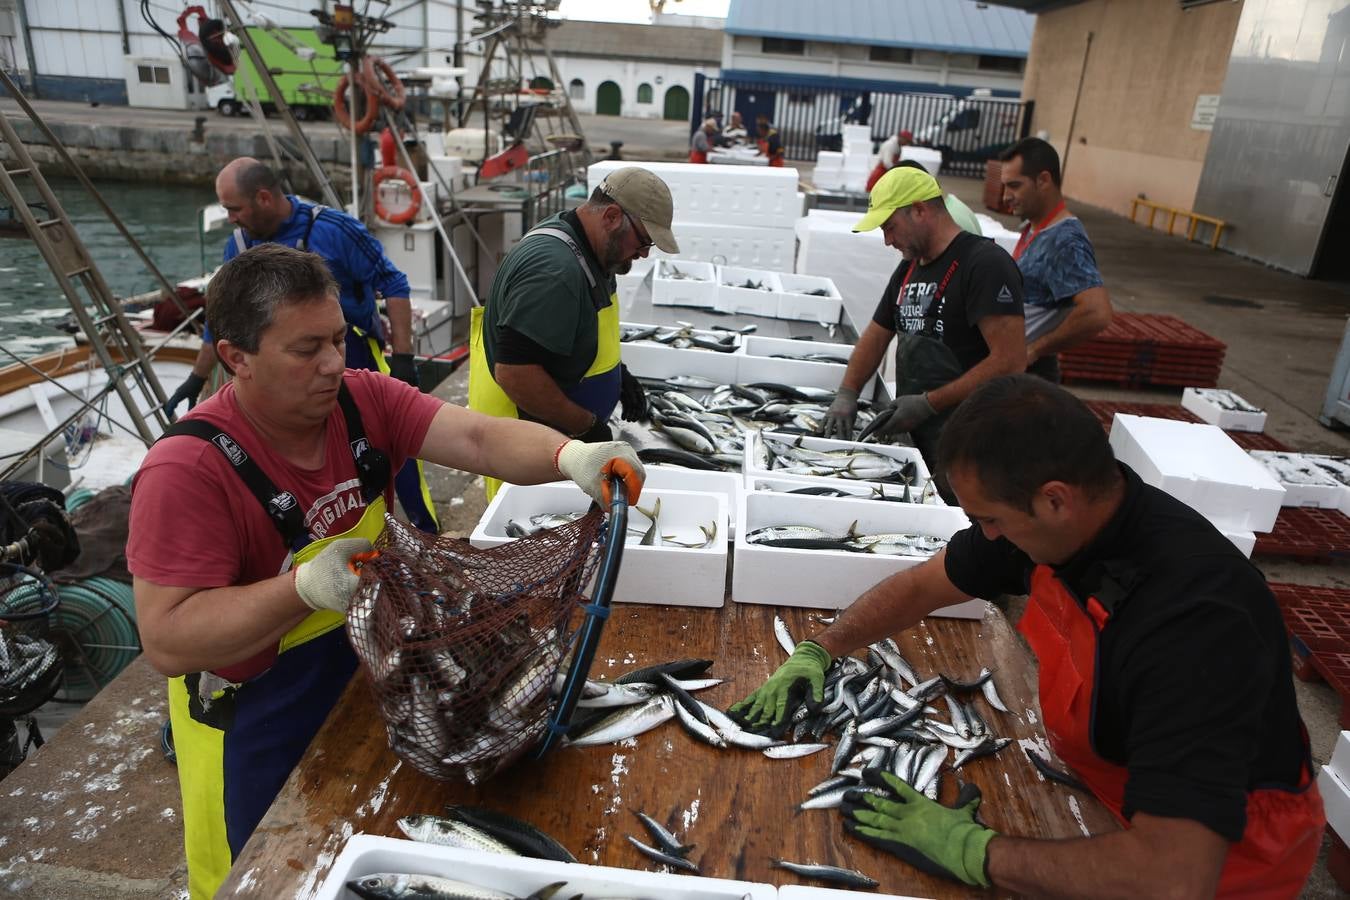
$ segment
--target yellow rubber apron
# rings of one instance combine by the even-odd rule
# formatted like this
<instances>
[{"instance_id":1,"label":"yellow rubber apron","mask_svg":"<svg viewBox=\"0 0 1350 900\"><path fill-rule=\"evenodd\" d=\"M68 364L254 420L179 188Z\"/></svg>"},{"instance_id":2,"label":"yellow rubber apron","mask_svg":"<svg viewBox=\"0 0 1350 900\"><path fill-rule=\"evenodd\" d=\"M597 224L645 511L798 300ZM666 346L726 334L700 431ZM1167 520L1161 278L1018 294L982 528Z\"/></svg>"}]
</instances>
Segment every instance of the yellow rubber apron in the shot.
<instances>
[{"instance_id":1,"label":"yellow rubber apron","mask_svg":"<svg viewBox=\"0 0 1350 900\"><path fill-rule=\"evenodd\" d=\"M347 641L340 631L346 620L341 613L326 610L313 612L280 639L277 658L269 670L242 684L234 684L206 672L168 679L169 705L181 791L191 900L209 900L227 877L233 859L227 816L227 744L232 728L244 726L234 717L245 698L241 694L274 687L263 683L285 681L275 687L292 687L298 679L291 678L289 670L311 668L303 658L307 648L317 648L322 640ZM284 560L281 573L313 558L331 542L346 537L378 538L384 527L385 501L379 496L368 504L358 524L346 532L311 542ZM270 805L274 792L258 801ZM236 834L234 843L239 844L244 837ZM239 789L246 792L249 786L240 783ZM334 686L339 693L346 682Z\"/></svg>"},{"instance_id":2,"label":"yellow rubber apron","mask_svg":"<svg viewBox=\"0 0 1350 900\"><path fill-rule=\"evenodd\" d=\"M470 363L468 401L469 408L496 417L519 418L517 406L494 380L487 361L482 331L483 306L471 309L470 336ZM611 294L608 305L597 311L597 346L595 358L583 376L582 383L591 378L609 375L621 364L619 314L617 294ZM558 229L540 228L528 233L522 241L532 235L548 236L563 241L573 249L589 282L594 286L594 276L586 265L570 236ZM487 498L492 499L502 483L499 479L485 478Z\"/></svg>"}]
</instances>

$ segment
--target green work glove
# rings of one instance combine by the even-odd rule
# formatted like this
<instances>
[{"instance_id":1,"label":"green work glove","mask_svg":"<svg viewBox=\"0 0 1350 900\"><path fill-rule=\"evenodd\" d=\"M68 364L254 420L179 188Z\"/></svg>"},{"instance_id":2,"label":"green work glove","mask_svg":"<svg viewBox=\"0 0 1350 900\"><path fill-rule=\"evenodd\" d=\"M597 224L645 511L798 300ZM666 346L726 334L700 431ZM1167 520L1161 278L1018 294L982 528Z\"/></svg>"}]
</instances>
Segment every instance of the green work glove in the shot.
<instances>
[{"instance_id":1,"label":"green work glove","mask_svg":"<svg viewBox=\"0 0 1350 900\"><path fill-rule=\"evenodd\" d=\"M826 650L814 642L808 640L798 643L790 658L773 673L762 686L727 711L732 717L753 729L781 732L786 729L789 713L804 701L811 705L819 705L823 700L824 675L831 662L831 657Z\"/></svg>"},{"instance_id":2,"label":"green work glove","mask_svg":"<svg viewBox=\"0 0 1350 900\"><path fill-rule=\"evenodd\" d=\"M855 790L846 794L842 806L847 831L865 842L894 855L923 871L980 887L989 887L991 883L986 868L988 843L998 834L975 820L981 799L979 788L971 783L962 788L955 806L950 808L928 799L892 773L879 770L865 770L863 779L870 785L887 789L891 796L881 796Z\"/></svg>"}]
</instances>

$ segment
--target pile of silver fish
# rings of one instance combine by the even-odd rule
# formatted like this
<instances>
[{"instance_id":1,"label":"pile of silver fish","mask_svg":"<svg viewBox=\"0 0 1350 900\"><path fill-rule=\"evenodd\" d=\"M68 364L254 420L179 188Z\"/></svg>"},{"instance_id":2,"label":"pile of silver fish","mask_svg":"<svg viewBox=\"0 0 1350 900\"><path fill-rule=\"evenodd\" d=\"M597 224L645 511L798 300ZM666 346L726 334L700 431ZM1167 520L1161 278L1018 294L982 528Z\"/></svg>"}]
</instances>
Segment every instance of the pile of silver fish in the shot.
<instances>
[{"instance_id":1,"label":"pile of silver fish","mask_svg":"<svg viewBox=\"0 0 1350 900\"><path fill-rule=\"evenodd\" d=\"M712 521L707 525L698 524L698 535L684 533L684 529L672 531L669 521L663 526L660 521L661 509L661 498L657 497L655 503L649 508L641 506L634 507L635 511L648 519L649 525L629 526L625 543L643 546L652 546L705 549L714 546L718 536L717 520ZM571 512L559 513L552 512L530 515L527 521L529 526L515 520L508 520L505 529L507 536L515 538L524 537L575 521L583 516L584 512Z\"/></svg>"},{"instance_id":2,"label":"pile of silver fish","mask_svg":"<svg viewBox=\"0 0 1350 900\"><path fill-rule=\"evenodd\" d=\"M894 502L919 503L934 505L945 505L930 481L923 492L911 492L907 484L898 490L893 488L888 491L885 485L852 485L845 487L838 487L827 485L808 485L791 488L756 482L755 489L762 492L791 494L801 496L814 496Z\"/></svg>"},{"instance_id":3,"label":"pile of silver fish","mask_svg":"<svg viewBox=\"0 0 1350 900\"><path fill-rule=\"evenodd\" d=\"M723 353L731 353L738 349L740 335L746 333L746 329L726 330L699 330L685 322L674 326L655 326L631 327L621 330L620 339L622 343L652 342L680 349L700 349Z\"/></svg>"},{"instance_id":4,"label":"pile of silver fish","mask_svg":"<svg viewBox=\"0 0 1350 900\"><path fill-rule=\"evenodd\" d=\"M909 488L918 486L918 466L914 460L900 460L895 457L863 448L817 449L806 447L801 437L786 436L779 431L764 431L759 445L762 449L759 463L765 470L783 474L841 478L852 480L893 483ZM912 497L904 502L925 502L921 493L917 501ZM923 493L935 490L930 480Z\"/></svg>"},{"instance_id":5,"label":"pile of silver fish","mask_svg":"<svg viewBox=\"0 0 1350 900\"><path fill-rule=\"evenodd\" d=\"M947 539L929 535L910 533L891 533L869 534L859 533L856 519L844 534L831 534L817 527L798 525L766 526L755 529L746 534L746 542L764 547L813 550L829 550L924 558L931 557L948 544Z\"/></svg>"}]
</instances>

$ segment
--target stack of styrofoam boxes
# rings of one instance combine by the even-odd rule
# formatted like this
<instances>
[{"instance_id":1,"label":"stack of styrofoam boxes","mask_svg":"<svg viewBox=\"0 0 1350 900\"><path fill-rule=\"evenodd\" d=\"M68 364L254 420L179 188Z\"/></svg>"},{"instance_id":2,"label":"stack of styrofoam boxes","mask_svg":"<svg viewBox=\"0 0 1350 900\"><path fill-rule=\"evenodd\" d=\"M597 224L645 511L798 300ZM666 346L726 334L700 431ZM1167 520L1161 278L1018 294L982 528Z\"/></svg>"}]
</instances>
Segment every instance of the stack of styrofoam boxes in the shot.
<instances>
[{"instance_id":1,"label":"stack of styrofoam boxes","mask_svg":"<svg viewBox=\"0 0 1350 900\"><path fill-rule=\"evenodd\" d=\"M813 209L797 223L797 234L800 244L795 270L797 274L826 276L832 280L841 296L844 308L855 331L861 333L870 319L890 277L902 259L901 254L886 245L880 229L858 233L852 231L862 217L863 213Z\"/></svg>"},{"instance_id":2,"label":"stack of styrofoam boxes","mask_svg":"<svg viewBox=\"0 0 1350 900\"><path fill-rule=\"evenodd\" d=\"M710 263L680 258L655 260L651 293L652 305L684 306L713 309L717 306L718 285L716 267Z\"/></svg>"},{"instance_id":3,"label":"stack of styrofoam boxes","mask_svg":"<svg viewBox=\"0 0 1350 900\"><path fill-rule=\"evenodd\" d=\"M349 838L326 876L314 900L344 900L351 895L345 884L371 875L390 872L437 876L470 883L506 895L524 897L555 883L564 883L572 895L656 897L674 900L777 900L777 889L773 885L622 868L597 866L475 851L359 833Z\"/></svg>"},{"instance_id":4,"label":"stack of styrofoam boxes","mask_svg":"<svg viewBox=\"0 0 1350 900\"><path fill-rule=\"evenodd\" d=\"M1284 487L1219 428L1212 425L1116 414L1110 434L1110 444L1118 460L1132 467L1144 482L1160 488L1204 515L1248 557L1251 553L1257 532L1269 532L1274 525L1286 492Z\"/></svg>"},{"instance_id":5,"label":"stack of styrofoam boxes","mask_svg":"<svg viewBox=\"0 0 1350 900\"><path fill-rule=\"evenodd\" d=\"M942 155L940 151L933 148L913 146L906 146L901 148L900 159L905 160L914 160L924 167L927 172L935 177L939 174L942 162Z\"/></svg>"},{"instance_id":6,"label":"stack of styrofoam boxes","mask_svg":"<svg viewBox=\"0 0 1350 900\"><path fill-rule=\"evenodd\" d=\"M780 276L781 296L776 317L782 319L811 321L833 324L840 322L843 311L842 297L833 281L826 276L805 275L784 273Z\"/></svg>"},{"instance_id":7,"label":"stack of styrofoam boxes","mask_svg":"<svg viewBox=\"0 0 1350 900\"><path fill-rule=\"evenodd\" d=\"M858 534L904 533L927 535L947 539L970 524L959 508L746 491L742 495L735 546L732 595L735 602L818 608L845 608L879 581L895 573L922 563L926 557L766 547L747 542L744 537L758 528L787 525L815 526L831 534L844 535L855 522ZM984 602L974 600L937 610L933 615L967 618L982 618Z\"/></svg>"},{"instance_id":8,"label":"stack of styrofoam boxes","mask_svg":"<svg viewBox=\"0 0 1350 900\"><path fill-rule=\"evenodd\" d=\"M592 164L588 171L588 190L593 191L610 171L627 166L639 166L661 177L671 190L674 207L673 231L683 259L783 271L792 270L795 248L793 224L800 214L801 203L797 189L797 170L790 168L703 165L682 163L605 161ZM660 257L667 254L654 247L650 254Z\"/></svg>"},{"instance_id":9,"label":"stack of styrofoam boxes","mask_svg":"<svg viewBox=\"0 0 1350 900\"><path fill-rule=\"evenodd\" d=\"M842 179L844 190L857 193L865 193L867 180L876 163L876 157L870 127L862 125L843 125Z\"/></svg>"},{"instance_id":10,"label":"stack of styrofoam boxes","mask_svg":"<svg viewBox=\"0 0 1350 900\"><path fill-rule=\"evenodd\" d=\"M1328 860L1328 867L1336 877L1340 887L1344 890L1347 886L1336 873L1344 871L1345 844L1350 842L1350 731L1342 731L1337 739L1331 759L1318 773L1317 781L1324 805L1327 823L1343 846L1337 847L1334 841Z\"/></svg>"},{"instance_id":11,"label":"stack of styrofoam boxes","mask_svg":"<svg viewBox=\"0 0 1350 900\"><path fill-rule=\"evenodd\" d=\"M719 607L724 603L728 554L726 537L730 532L726 497L719 493L691 492L645 487L642 494L643 507L651 511L660 500L657 528L665 536L695 545L705 537L704 527L716 535L707 546L680 547L661 543L650 545L631 544L624 549L624 561L611 599L615 602L644 603L684 606ZM506 534L509 521L528 528L531 515L584 513L593 501L571 482L523 486L507 485L495 495L470 537L471 545L481 548L497 547L517 539ZM652 522L634 507L629 508L629 527L646 529Z\"/></svg>"},{"instance_id":12,"label":"stack of styrofoam boxes","mask_svg":"<svg viewBox=\"0 0 1350 900\"><path fill-rule=\"evenodd\" d=\"M717 290L716 309L725 313L772 317L778 316L782 293L779 273L773 271L720 265L717 269ZM749 283L760 287L746 287Z\"/></svg>"},{"instance_id":13,"label":"stack of styrofoam boxes","mask_svg":"<svg viewBox=\"0 0 1350 900\"><path fill-rule=\"evenodd\" d=\"M815 167L813 171L812 182L817 189L833 191L842 189L844 184L843 171L843 153L836 151L820 151L817 155Z\"/></svg>"},{"instance_id":14,"label":"stack of styrofoam boxes","mask_svg":"<svg viewBox=\"0 0 1350 900\"><path fill-rule=\"evenodd\" d=\"M1207 423L1228 431L1238 431L1260 433L1264 430L1267 414L1232 391L1214 388L1200 388L1186 387L1183 392L1181 405L1198 416Z\"/></svg>"},{"instance_id":15,"label":"stack of styrofoam boxes","mask_svg":"<svg viewBox=\"0 0 1350 900\"><path fill-rule=\"evenodd\" d=\"M1322 455L1269 451L1250 451L1250 455L1268 471L1273 478L1286 489L1283 505L1287 507L1311 507L1338 510L1350 516L1350 459Z\"/></svg>"}]
</instances>

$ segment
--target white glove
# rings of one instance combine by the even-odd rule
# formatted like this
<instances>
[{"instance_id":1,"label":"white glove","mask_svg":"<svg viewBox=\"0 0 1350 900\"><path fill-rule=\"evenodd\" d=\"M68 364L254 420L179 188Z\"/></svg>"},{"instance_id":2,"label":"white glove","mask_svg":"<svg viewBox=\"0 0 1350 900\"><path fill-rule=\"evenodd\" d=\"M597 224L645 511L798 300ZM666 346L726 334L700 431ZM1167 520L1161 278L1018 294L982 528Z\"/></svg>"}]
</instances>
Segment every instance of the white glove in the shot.
<instances>
[{"instance_id":1,"label":"white glove","mask_svg":"<svg viewBox=\"0 0 1350 900\"><path fill-rule=\"evenodd\" d=\"M625 484L628 505L633 506L637 503L645 477L645 469L630 444L620 441L614 441L588 444L577 440L570 440L560 448L557 458L557 471L564 477L573 481L592 498L607 508L610 503L610 475L622 477Z\"/></svg>"},{"instance_id":2,"label":"white glove","mask_svg":"<svg viewBox=\"0 0 1350 900\"><path fill-rule=\"evenodd\" d=\"M363 538L344 538L333 540L312 559L296 566L293 571L296 592L307 605L316 610L331 610L344 613L358 587L360 576L351 565L352 556L373 550L371 542Z\"/></svg>"}]
</instances>

